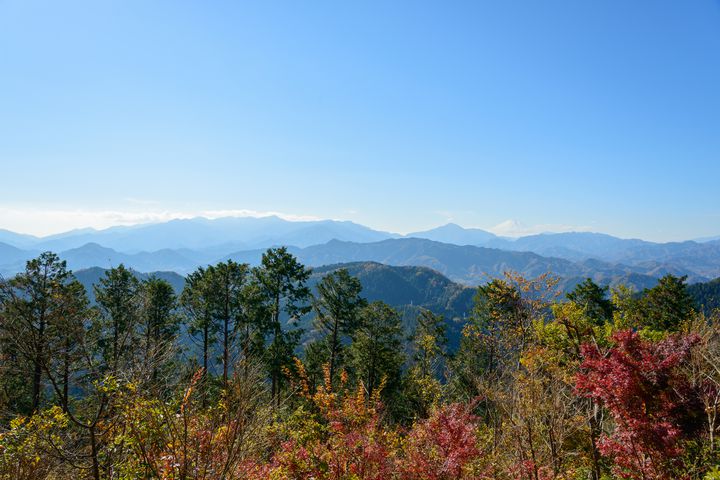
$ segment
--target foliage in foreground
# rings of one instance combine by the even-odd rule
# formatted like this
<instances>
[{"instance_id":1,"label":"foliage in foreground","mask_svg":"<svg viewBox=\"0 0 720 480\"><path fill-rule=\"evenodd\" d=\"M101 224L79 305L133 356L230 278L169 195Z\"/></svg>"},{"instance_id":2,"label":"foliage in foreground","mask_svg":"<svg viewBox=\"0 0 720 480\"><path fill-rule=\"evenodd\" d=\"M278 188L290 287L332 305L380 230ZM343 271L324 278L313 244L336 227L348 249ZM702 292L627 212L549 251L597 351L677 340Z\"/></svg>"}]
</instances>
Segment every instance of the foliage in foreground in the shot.
<instances>
[{"instance_id":1,"label":"foliage in foreground","mask_svg":"<svg viewBox=\"0 0 720 480\"><path fill-rule=\"evenodd\" d=\"M1 479L127 479L427 480L719 479L717 438L720 401L720 324L717 317L695 313L682 278L666 277L658 286L639 295L620 288L610 292L587 280L562 300L555 290L555 280L546 276L530 280L511 274L480 287L458 351L448 352L443 318L422 310L411 333L403 331L399 314L385 304L363 300L359 283L345 272L335 272L323 279L314 298L305 284L309 272L283 249L269 251L259 268L228 262L193 272L180 299L158 278L139 283L124 267L111 270L96 288L97 307L91 304L58 257L48 253L29 263L25 274L0 283ZM315 315L315 327L302 347L293 321L303 314Z\"/></svg>"}]
</instances>

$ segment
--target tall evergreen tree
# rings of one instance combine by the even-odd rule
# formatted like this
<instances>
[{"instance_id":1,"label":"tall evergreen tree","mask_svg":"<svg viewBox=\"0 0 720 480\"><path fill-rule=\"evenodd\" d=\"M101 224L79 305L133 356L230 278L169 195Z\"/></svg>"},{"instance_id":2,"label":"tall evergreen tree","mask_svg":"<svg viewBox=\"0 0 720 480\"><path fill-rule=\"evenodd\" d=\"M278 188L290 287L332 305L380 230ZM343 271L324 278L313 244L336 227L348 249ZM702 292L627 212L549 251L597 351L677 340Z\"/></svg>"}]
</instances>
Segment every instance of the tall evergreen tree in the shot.
<instances>
[{"instance_id":1,"label":"tall evergreen tree","mask_svg":"<svg viewBox=\"0 0 720 480\"><path fill-rule=\"evenodd\" d=\"M567 294L567 298L582 308L585 314L595 325L601 325L612 320L613 312L613 307L612 303L608 297L608 287L601 287L595 283L592 279L588 278L576 286L572 291Z\"/></svg>"},{"instance_id":2,"label":"tall evergreen tree","mask_svg":"<svg viewBox=\"0 0 720 480\"><path fill-rule=\"evenodd\" d=\"M96 300L100 311L100 315L94 329L98 339L98 346L104 361L105 368L111 372L117 372L125 369L138 359L134 356L139 353L138 346L138 327L141 318L142 306L141 285L134 273L122 264L107 271L94 288Z\"/></svg>"},{"instance_id":3,"label":"tall evergreen tree","mask_svg":"<svg viewBox=\"0 0 720 480\"><path fill-rule=\"evenodd\" d=\"M66 309L73 303L81 307L86 301L84 297L85 292L74 283L72 273L67 270L65 262L60 260L56 254L46 251L37 258L27 262L25 271L7 281L0 282L1 333L3 346L10 359L29 381L30 389L30 407L34 412L40 406L44 382L44 373L51 360L54 349L65 345L69 351L73 330L65 324L71 320Z\"/></svg>"},{"instance_id":4,"label":"tall evergreen tree","mask_svg":"<svg viewBox=\"0 0 720 480\"><path fill-rule=\"evenodd\" d=\"M212 309L212 287L209 281L206 268L200 267L186 277L185 286L180 297L180 304L188 322L188 331L191 337L199 342L202 357L201 362L203 370L203 375L207 375L210 367L212 349L215 343L218 329L213 320Z\"/></svg>"},{"instance_id":5,"label":"tall evergreen tree","mask_svg":"<svg viewBox=\"0 0 720 480\"><path fill-rule=\"evenodd\" d=\"M374 301L361 310L361 326L355 331L349 351L350 365L357 380L362 382L369 398L378 387L385 383L384 393L386 398L391 397L399 387L401 376L401 369L405 359L405 355L403 351L401 318L397 311L383 302Z\"/></svg>"},{"instance_id":6,"label":"tall evergreen tree","mask_svg":"<svg viewBox=\"0 0 720 480\"><path fill-rule=\"evenodd\" d=\"M666 275L660 279L657 285L650 289L646 289L638 303L638 309L641 325L659 331L677 331L682 323L690 318L694 307L694 302L687 289L686 276L679 277L672 275Z\"/></svg>"},{"instance_id":7,"label":"tall evergreen tree","mask_svg":"<svg viewBox=\"0 0 720 480\"><path fill-rule=\"evenodd\" d=\"M93 317L86 291L84 286L76 280L72 280L65 287L61 295L57 297L59 310L57 318L53 323L54 331L49 346L50 354L47 368L51 370L52 377L57 379L61 390L60 397L60 404L66 409L70 398L70 386L73 378L83 374L82 362L83 346L85 339L85 331Z\"/></svg>"},{"instance_id":8,"label":"tall evergreen tree","mask_svg":"<svg viewBox=\"0 0 720 480\"><path fill-rule=\"evenodd\" d=\"M291 322L309 312L311 308L308 304L310 297L310 291L306 284L311 272L303 265L284 247L268 249L263 255L260 267L256 268L254 272L266 310L269 316L269 328L271 339L267 354L268 368L271 379L271 396L279 404L283 375L283 369L291 365L294 349L299 340L300 330L282 329L281 316L284 312Z\"/></svg>"},{"instance_id":9,"label":"tall evergreen tree","mask_svg":"<svg viewBox=\"0 0 720 480\"><path fill-rule=\"evenodd\" d=\"M223 385L227 385L230 372L236 356L236 347L235 342L238 332L242 326L250 321L244 302L244 294L250 280L249 275L250 271L247 264L240 264L230 260L210 267L206 271L208 285L210 296L210 314L220 333L222 374Z\"/></svg>"},{"instance_id":10,"label":"tall evergreen tree","mask_svg":"<svg viewBox=\"0 0 720 480\"><path fill-rule=\"evenodd\" d=\"M141 288L143 303L141 336L143 337L145 350L144 355L149 368L149 374L153 380L157 378L158 370L169 364L170 359L179 329L180 319L177 313L177 299L172 286L169 282L155 277L142 281Z\"/></svg>"},{"instance_id":11,"label":"tall evergreen tree","mask_svg":"<svg viewBox=\"0 0 720 480\"><path fill-rule=\"evenodd\" d=\"M257 363L263 360L265 353L265 336L269 330L269 322L270 318L268 306L265 301L262 288L256 277L251 273L249 280L241 291L243 307L242 314L237 323L237 341L240 351L241 364L243 381L247 381L255 368Z\"/></svg>"},{"instance_id":12,"label":"tall evergreen tree","mask_svg":"<svg viewBox=\"0 0 720 480\"><path fill-rule=\"evenodd\" d=\"M322 359L322 363L328 363L331 386L337 373L345 361L344 356L345 345L349 339L355 332L359 326L359 312L368 303L360 295L362 286L357 278L351 276L346 269L341 269L325 275L317 286L317 295L313 302L313 307L316 315L314 325L317 333L321 336L315 349Z\"/></svg>"}]
</instances>

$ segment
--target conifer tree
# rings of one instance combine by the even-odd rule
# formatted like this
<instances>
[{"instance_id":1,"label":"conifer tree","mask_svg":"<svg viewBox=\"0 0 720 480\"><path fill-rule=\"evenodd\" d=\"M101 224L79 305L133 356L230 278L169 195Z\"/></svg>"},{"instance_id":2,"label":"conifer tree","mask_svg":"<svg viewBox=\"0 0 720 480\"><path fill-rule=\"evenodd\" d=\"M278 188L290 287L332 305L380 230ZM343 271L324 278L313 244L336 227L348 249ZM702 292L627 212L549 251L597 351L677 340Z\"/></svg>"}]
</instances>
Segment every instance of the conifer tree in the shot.
<instances>
[{"instance_id":1,"label":"conifer tree","mask_svg":"<svg viewBox=\"0 0 720 480\"><path fill-rule=\"evenodd\" d=\"M283 369L292 367L295 346L299 342L300 331L296 329L282 329L282 314L286 315L290 323L296 321L303 315L309 312L311 308L308 304L310 297L310 291L306 284L311 272L303 265L284 247L269 249L263 254L261 264L254 272L262 302L269 317L268 328L271 338L267 353L267 365L271 381L271 396L279 405L283 379Z\"/></svg>"},{"instance_id":2,"label":"conifer tree","mask_svg":"<svg viewBox=\"0 0 720 480\"><path fill-rule=\"evenodd\" d=\"M357 381L362 383L369 398L377 388L384 385L384 394L386 398L391 397L399 388L401 377L401 369L405 360L403 349L401 320L397 311L383 302L375 301L364 307L361 313L361 324L354 334L350 348L350 365Z\"/></svg>"},{"instance_id":3,"label":"conifer tree","mask_svg":"<svg viewBox=\"0 0 720 480\"><path fill-rule=\"evenodd\" d=\"M24 376L30 388L29 408L35 412L40 406L46 376L45 367L57 359L51 357L56 353L65 356L65 361L70 362L71 350L76 329L75 321L83 315L87 302L84 289L74 279L71 272L66 267L66 262L60 260L56 254L47 251L37 258L27 262L25 271L6 281L0 282L1 331L3 350L14 366L15 372ZM66 376L65 385L66 390L68 381Z\"/></svg>"},{"instance_id":4,"label":"conifer tree","mask_svg":"<svg viewBox=\"0 0 720 480\"><path fill-rule=\"evenodd\" d=\"M689 319L693 311L694 305L693 299L688 292L686 282L687 276L677 277L673 275L667 275L660 279L655 287L645 290L638 304L638 309L641 325L657 331L678 331L681 324Z\"/></svg>"},{"instance_id":5,"label":"conifer tree","mask_svg":"<svg viewBox=\"0 0 720 480\"><path fill-rule=\"evenodd\" d=\"M322 360L314 363L328 363L331 386L335 379L337 373L345 363L344 353L346 345L359 326L359 312L368 303L360 295L362 286L357 278L351 276L346 269L340 269L324 276L317 286L317 294L312 306L316 315L314 323L315 330L321 337L312 348Z\"/></svg>"},{"instance_id":6,"label":"conifer tree","mask_svg":"<svg viewBox=\"0 0 720 480\"><path fill-rule=\"evenodd\" d=\"M588 278L576 286L572 291L567 294L567 298L582 308L586 317L590 318L595 325L601 325L612 320L613 312L613 305L607 295L608 291L608 287L601 287L595 283L592 279Z\"/></svg>"},{"instance_id":7,"label":"conifer tree","mask_svg":"<svg viewBox=\"0 0 720 480\"><path fill-rule=\"evenodd\" d=\"M188 332L193 340L199 343L202 357L201 362L203 376L207 374L211 365L211 359L212 349L215 344L218 329L213 320L212 312L211 287L206 269L201 267L186 277L185 286L179 300L180 304L188 323Z\"/></svg>"},{"instance_id":8,"label":"conifer tree","mask_svg":"<svg viewBox=\"0 0 720 480\"><path fill-rule=\"evenodd\" d=\"M157 378L159 370L169 366L180 326L180 319L177 313L177 299L172 284L155 276L143 281L141 285L143 305L142 315L141 336L144 342L144 356L149 368L148 373L153 380Z\"/></svg>"},{"instance_id":9,"label":"conifer tree","mask_svg":"<svg viewBox=\"0 0 720 480\"><path fill-rule=\"evenodd\" d=\"M125 370L138 360L138 327L141 319L142 309L142 295L140 282L132 271L122 264L107 271L94 288L96 299L100 313L93 332L97 337L97 343L104 361L105 368L111 373Z\"/></svg>"},{"instance_id":10,"label":"conifer tree","mask_svg":"<svg viewBox=\"0 0 720 480\"><path fill-rule=\"evenodd\" d=\"M236 357L237 349L236 340L237 334L242 325L250 321L248 317L244 302L244 293L250 280L249 275L250 271L247 264L240 264L229 260L210 267L209 266L206 272L210 298L210 313L212 321L216 323L220 336L222 375L223 386L227 385L231 369Z\"/></svg>"}]
</instances>

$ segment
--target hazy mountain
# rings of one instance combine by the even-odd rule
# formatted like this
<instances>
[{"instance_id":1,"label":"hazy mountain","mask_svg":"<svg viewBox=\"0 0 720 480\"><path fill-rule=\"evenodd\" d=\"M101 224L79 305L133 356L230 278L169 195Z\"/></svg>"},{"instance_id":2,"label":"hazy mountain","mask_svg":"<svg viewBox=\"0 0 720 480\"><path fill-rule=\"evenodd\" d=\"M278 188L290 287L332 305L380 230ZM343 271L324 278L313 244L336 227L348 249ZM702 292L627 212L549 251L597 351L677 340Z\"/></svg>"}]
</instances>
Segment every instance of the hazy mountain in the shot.
<instances>
[{"instance_id":1,"label":"hazy mountain","mask_svg":"<svg viewBox=\"0 0 720 480\"><path fill-rule=\"evenodd\" d=\"M5 276L11 275L24 268L26 261L35 257L38 252L31 250L24 250L8 244L6 243L0 242L0 275Z\"/></svg>"},{"instance_id":2,"label":"hazy mountain","mask_svg":"<svg viewBox=\"0 0 720 480\"><path fill-rule=\"evenodd\" d=\"M358 262L375 262L397 266L423 266L433 269L454 281L467 285L484 284L488 279L502 276L505 271L515 271L531 277L550 272L563 278L563 287L569 288L586 277L590 277L603 284L627 283L638 288L645 288L656 284L657 278L649 274L647 268L612 264L596 260L588 260L580 263L558 258L544 257L531 252L517 252L481 247L455 245L414 238L403 238L363 244L351 242L332 241L322 245L289 249L301 262L314 267L339 263ZM263 250L235 252L226 258L255 265L259 263ZM703 281L707 279L696 276L693 281ZM680 271L682 275L688 272Z\"/></svg>"},{"instance_id":3,"label":"hazy mountain","mask_svg":"<svg viewBox=\"0 0 720 480\"><path fill-rule=\"evenodd\" d=\"M275 216L259 217L228 217L216 219L198 218L173 220L162 223L110 228L105 230L83 229L37 239L31 246L36 249L61 251L80 247L89 243L95 243L125 253L133 253L166 249L207 249L213 247L222 248L224 254L240 249L265 248L275 245L294 245L302 247L326 242L333 239L362 242L371 242L393 237L393 234L377 231L352 222L327 220L317 221L287 221ZM8 240L11 245L20 246Z\"/></svg>"},{"instance_id":4,"label":"hazy mountain","mask_svg":"<svg viewBox=\"0 0 720 480\"><path fill-rule=\"evenodd\" d=\"M546 233L511 239L496 238L489 241L486 246L507 250L522 251L529 251L543 255L552 255L573 260L592 258L604 260L616 258L631 248L653 244L639 239L623 239L600 233L582 232L569 232L567 233Z\"/></svg>"},{"instance_id":5,"label":"hazy mountain","mask_svg":"<svg viewBox=\"0 0 720 480\"><path fill-rule=\"evenodd\" d=\"M32 258L33 254L37 252L28 250L24 250L8 244L6 243L0 242L0 264L16 262L17 261L23 261Z\"/></svg>"},{"instance_id":6,"label":"hazy mountain","mask_svg":"<svg viewBox=\"0 0 720 480\"><path fill-rule=\"evenodd\" d=\"M710 237L705 237L694 239L694 241L698 243L702 243L714 241L720 241L720 236L712 236Z\"/></svg>"},{"instance_id":7,"label":"hazy mountain","mask_svg":"<svg viewBox=\"0 0 720 480\"><path fill-rule=\"evenodd\" d=\"M31 235L21 234L10 231L4 229L0 229L0 242L5 243L18 248L25 249L31 249L36 242L40 239Z\"/></svg>"},{"instance_id":8,"label":"hazy mountain","mask_svg":"<svg viewBox=\"0 0 720 480\"><path fill-rule=\"evenodd\" d=\"M480 229L464 228L456 224L448 223L448 224L429 230L407 234L406 237L419 238L458 245L486 245L490 240L498 239L494 234Z\"/></svg>"},{"instance_id":9,"label":"hazy mountain","mask_svg":"<svg viewBox=\"0 0 720 480\"><path fill-rule=\"evenodd\" d=\"M664 274L688 275L690 282L699 282L720 276L720 241L656 243L635 239L623 239L599 233L578 232L534 235L515 239L501 238L479 229L467 229L451 224L401 238L349 222L327 221L290 222L276 217L227 217L213 220L198 218L127 227L115 227L104 230L82 229L42 238L0 231L0 237L10 241L0 243L0 275L10 275L22 269L26 260L45 250L58 251L74 270L95 266L108 267L123 263L140 271L170 270L185 274L198 267L228 258L257 265L263 251L270 246L291 245L291 251L308 264L316 266L343 262L372 261L395 265L425 266L436 270L456 281L471 285L482 282L507 270L515 270L529 276L549 271L561 276L570 284L585 275L612 284L632 278L635 285L648 285Z\"/></svg>"},{"instance_id":10,"label":"hazy mountain","mask_svg":"<svg viewBox=\"0 0 720 480\"><path fill-rule=\"evenodd\" d=\"M575 262L560 258L546 257L530 252L517 252L481 247L452 245L423 239L401 238L369 243L346 242L333 240L325 244L301 248L289 246L289 251L307 265L313 267L352 262L374 262L397 266L418 266L430 268L457 282L467 285L478 285L507 271L515 271L531 278L548 272L563 278L563 286L569 287L589 276L602 284L629 283L638 288L652 286L660 276L665 274L688 275L691 282L704 281L708 279L680 267L668 267L663 264L631 265L613 264L593 259ZM225 256L213 256L212 252L167 249L129 254L91 243L81 247L60 252L60 257L68 262L68 267L75 270L99 266L105 268L121 264L139 271L173 271L184 275L201 266L229 259L254 266L259 264L265 249L244 250ZM0 263L0 270L6 275L16 273L24 267L23 261L9 264Z\"/></svg>"},{"instance_id":11,"label":"hazy mountain","mask_svg":"<svg viewBox=\"0 0 720 480\"><path fill-rule=\"evenodd\" d=\"M405 238L362 244L349 242L331 241L326 244L308 247L297 252L298 257L307 264L315 266L354 261L373 261L393 265L428 266L453 280L468 284L479 284L508 270L520 271L530 275L537 275L549 271L567 275L581 274L582 269L567 260L542 257L534 253L522 252L510 252L476 246L461 246L414 238Z\"/></svg>"},{"instance_id":12,"label":"hazy mountain","mask_svg":"<svg viewBox=\"0 0 720 480\"><path fill-rule=\"evenodd\" d=\"M641 272L654 276L661 276L662 272L689 276L694 282L709 278L714 278L720 275L720 241L710 241L699 243L694 241L661 243L656 243L635 239L622 239L605 234L582 232L534 235L511 240L498 238L489 241L486 245L505 250L533 252L545 256L556 257L574 261L583 261L587 259L597 259L613 264L617 263L631 266L635 272Z\"/></svg>"},{"instance_id":13,"label":"hazy mountain","mask_svg":"<svg viewBox=\"0 0 720 480\"><path fill-rule=\"evenodd\" d=\"M94 243L90 243L81 247L64 251L59 254L61 258L67 261L69 268L75 270L93 267L109 268L121 264L139 271L169 270L184 273L191 271L197 267L197 263L176 251L168 249L159 250L154 252L141 252L134 254L121 253Z\"/></svg>"},{"instance_id":14,"label":"hazy mountain","mask_svg":"<svg viewBox=\"0 0 720 480\"><path fill-rule=\"evenodd\" d=\"M94 267L109 268L121 264L139 271L147 272L160 270L173 271L183 274L188 273L199 266L217 262L223 256L220 252L213 254L213 252L164 249L151 252L140 252L131 254L119 252L95 243L89 243L79 247L57 252L60 258L66 261L69 269L78 270ZM0 274L4 276L14 275L25 268L26 261L37 256L41 252L35 251L22 250L0 243Z\"/></svg>"},{"instance_id":15,"label":"hazy mountain","mask_svg":"<svg viewBox=\"0 0 720 480\"><path fill-rule=\"evenodd\" d=\"M633 265L643 266L652 263L659 263L690 271L705 277L712 278L720 276L720 241L711 241L703 243L698 243L693 241L658 244L652 244L640 246L630 249L615 257L615 260Z\"/></svg>"}]
</instances>

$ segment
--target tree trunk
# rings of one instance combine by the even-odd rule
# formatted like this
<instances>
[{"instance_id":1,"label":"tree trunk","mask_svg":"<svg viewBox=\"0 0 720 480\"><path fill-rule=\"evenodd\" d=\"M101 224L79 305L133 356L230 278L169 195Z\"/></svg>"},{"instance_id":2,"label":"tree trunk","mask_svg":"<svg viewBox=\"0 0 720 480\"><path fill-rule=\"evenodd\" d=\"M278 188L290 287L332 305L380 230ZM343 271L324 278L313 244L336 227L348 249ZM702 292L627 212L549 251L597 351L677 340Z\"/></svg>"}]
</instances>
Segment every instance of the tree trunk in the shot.
<instances>
[{"instance_id":1,"label":"tree trunk","mask_svg":"<svg viewBox=\"0 0 720 480\"><path fill-rule=\"evenodd\" d=\"M245 335L243 342L243 359L244 363L243 367L244 373L244 379L248 379L249 369L249 359L251 339L250 337L251 333L249 322L249 318L246 324Z\"/></svg>"},{"instance_id":2,"label":"tree trunk","mask_svg":"<svg viewBox=\"0 0 720 480\"><path fill-rule=\"evenodd\" d=\"M69 398L69 380L70 360L69 356L70 346L70 340L66 335L63 356L63 364L62 383L63 381L62 402L63 408L66 409L68 404Z\"/></svg>"},{"instance_id":3,"label":"tree trunk","mask_svg":"<svg viewBox=\"0 0 720 480\"><path fill-rule=\"evenodd\" d=\"M593 480L601 480L600 454L597 445L597 441L600 434L600 426L597 417L599 409L598 405L591 401L592 404L593 412L589 419L589 420L592 460L592 470Z\"/></svg>"},{"instance_id":4,"label":"tree trunk","mask_svg":"<svg viewBox=\"0 0 720 480\"><path fill-rule=\"evenodd\" d=\"M272 360L273 364L271 370L271 375L272 379L271 386L271 400L275 400L276 405L279 407L280 403L280 382L279 373L280 353L278 348L278 344L281 333L281 328L279 318L280 295L277 292L274 302L273 320L274 326L274 337L273 342L275 346L274 358Z\"/></svg>"},{"instance_id":5,"label":"tree trunk","mask_svg":"<svg viewBox=\"0 0 720 480\"><path fill-rule=\"evenodd\" d=\"M333 381L335 374L336 364L336 360L338 348L338 331L339 327L337 318L334 319L332 336L330 357L329 376L330 388L334 387L333 386Z\"/></svg>"},{"instance_id":6,"label":"tree trunk","mask_svg":"<svg viewBox=\"0 0 720 480\"><path fill-rule=\"evenodd\" d=\"M41 378L42 369L41 364L40 358L37 358L35 362L33 377L32 404L32 408L33 412L37 412L40 402Z\"/></svg>"},{"instance_id":7,"label":"tree trunk","mask_svg":"<svg viewBox=\"0 0 720 480\"><path fill-rule=\"evenodd\" d=\"M209 326L206 322L203 328L203 376L207 374L208 369L209 341Z\"/></svg>"},{"instance_id":8,"label":"tree trunk","mask_svg":"<svg viewBox=\"0 0 720 480\"><path fill-rule=\"evenodd\" d=\"M38 339L36 347L36 356L34 362L34 366L32 390L32 408L33 412L37 411L40 404L40 400L42 377L42 371L44 351L44 346L45 340L44 336L45 330L45 322L44 313L41 313L38 331Z\"/></svg>"},{"instance_id":9,"label":"tree trunk","mask_svg":"<svg viewBox=\"0 0 720 480\"><path fill-rule=\"evenodd\" d=\"M229 278L225 278L224 282L225 284L225 290L223 310L223 383L224 387L227 387L229 374L229 368L230 334L229 330L230 326L230 305Z\"/></svg>"},{"instance_id":10,"label":"tree trunk","mask_svg":"<svg viewBox=\"0 0 720 480\"><path fill-rule=\"evenodd\" d=\"M94 480L100 480L100 471L98 459L98 453L97 442L95 432L95 427L92 427L89 429L91 445L91 449L92 471Z\"/></svg>"},{"instance_id":11,"label":"tree trunk","mask_svg":"<svg viewBox=\"0 0 720 480\"><path fill-rule=\"evenodd\" d=\"M223 385L227 388L228 380L228 374L229 352L229 320L226 316L223 323Z\"/></svg>"},{"instance_id":12,"label":"tree trunk","mask_svg":"<svg viewBox=\"0 0 720 480\"><path fill-rule=\"evenodd\" d=\"M119 359L118 351L119 329L117 320L114 317L113 320L113 371L117 370L118 364L118 357Z\"/></svg>"}]
</instances>

